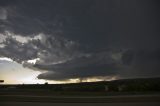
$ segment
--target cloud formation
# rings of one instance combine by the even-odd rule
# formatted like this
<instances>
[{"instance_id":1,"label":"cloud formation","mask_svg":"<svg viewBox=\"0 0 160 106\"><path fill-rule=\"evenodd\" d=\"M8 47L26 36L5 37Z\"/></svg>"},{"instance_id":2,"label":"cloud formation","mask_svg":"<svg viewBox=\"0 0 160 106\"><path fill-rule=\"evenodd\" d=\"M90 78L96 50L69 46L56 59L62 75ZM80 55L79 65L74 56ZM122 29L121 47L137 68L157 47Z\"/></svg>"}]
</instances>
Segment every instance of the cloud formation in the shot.
<instances>
[{"instance_id":1,"label":"cloud formation","mask_svg":"<svg viewBox=\"0 0 160 106\"><path fill-rule=\"evenodd\" d=\"M0 57L7 57L21 64L25 67L28 67L34 70L38 70L42 72L38 77L40 79L59 80L63 80L77 78L104 77L117 76L121 78L140 77L151 77L160 76L160 58L159 54L160 47L159 38L159 20L160 16L158 10L159 10L158 1L155 0L151 1L147 0L143 1L133 0L135 1L121 0L123 1L115 0L110 1L102 0L53 0L48 0L47 2L43 0L11 0L13 1L5 0L0 0L0 52Z\"/></svg>"},{"instance_id":2,"label":"cloud formation","mask_svg":"<svg viewBox=\"0 0 160 106\"><path fill-rule=\"evenodd\" d=\"M1 7L0 8L0 20L6 20L7 18L7 10Z\"/></svg>"}]
</instances>

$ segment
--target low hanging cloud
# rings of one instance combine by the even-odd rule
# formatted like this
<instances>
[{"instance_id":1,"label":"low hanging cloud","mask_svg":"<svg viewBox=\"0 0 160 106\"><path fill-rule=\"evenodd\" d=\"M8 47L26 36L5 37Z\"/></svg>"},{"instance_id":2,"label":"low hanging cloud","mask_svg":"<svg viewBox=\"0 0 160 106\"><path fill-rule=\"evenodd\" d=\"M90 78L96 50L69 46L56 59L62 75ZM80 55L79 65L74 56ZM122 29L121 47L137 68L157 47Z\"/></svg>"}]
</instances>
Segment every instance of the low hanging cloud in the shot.
<instances>
[{"instance_id":1,"label":"low hanging cloud","mask_svg":"<svg viewBox=\"0 0 160 106\"><path fill-rule=\"evenodd\" d=\"M117 71L119 71L123 68L120 65L120 61L116 61L112 58L111 58L109 53L104 54L102 53L97 53L99 54L94 54L90 56L84 56L77 58L75 58L66 62L58 64L52 65L54 64L48 65L43 65L35 64L35 67L46 70L50 70L49 72L43 73L38 76L39 79L45 79L45 78L57 80L64 80L72 78L84 78L106 76L115 76L117 75Z\"/></svg>"},{"instance_id":2,"label":"low hanging cloud","mask_svg":"<svg viewBox=\"0 0 160 106\"><path fill-rule=\"evenodd\" d=\"M0 7L0 56L10 58L26 67L30 68L34 70L38 70L42 72L38 77L40 79L59 80L63 80L81 78L111 77L124 78L147 77L153 77L160 76L160 59L159 52L160 48L159 35L159 20L157 0L149 1L131 1L125 0L121 1L117 0L108 1L104 0L53 0L46 1L42 0L14 0L10 1L6 0L1 0Z\"/></svg>"}]
</instances>

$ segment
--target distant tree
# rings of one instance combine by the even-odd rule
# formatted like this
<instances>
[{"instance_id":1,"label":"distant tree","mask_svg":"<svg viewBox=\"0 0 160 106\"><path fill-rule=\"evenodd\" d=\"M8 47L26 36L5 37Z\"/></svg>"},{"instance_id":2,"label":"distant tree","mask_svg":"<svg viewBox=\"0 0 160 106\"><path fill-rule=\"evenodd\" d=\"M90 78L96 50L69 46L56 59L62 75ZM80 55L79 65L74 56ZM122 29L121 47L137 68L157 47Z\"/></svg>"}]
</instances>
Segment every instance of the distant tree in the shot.
<instances>
[{"instance_id":1,"label":"distant tree","mask_svg":"<svg viewBox=\"0 0 160 106\"><path fill-rule=\"evenodd\" d=\"M3 83L4 81L5 80L0 80L0 83Z\"/></svg>"},{"instance_id":2,"label":"distant tree","mask_svg":"<svg viewBox=\"0 0 160 106\"><path fill-rule=\"evenodd\" d=\"M48 82L43 83L46 85L48 85Z\"/></svg>"}]
</instances>

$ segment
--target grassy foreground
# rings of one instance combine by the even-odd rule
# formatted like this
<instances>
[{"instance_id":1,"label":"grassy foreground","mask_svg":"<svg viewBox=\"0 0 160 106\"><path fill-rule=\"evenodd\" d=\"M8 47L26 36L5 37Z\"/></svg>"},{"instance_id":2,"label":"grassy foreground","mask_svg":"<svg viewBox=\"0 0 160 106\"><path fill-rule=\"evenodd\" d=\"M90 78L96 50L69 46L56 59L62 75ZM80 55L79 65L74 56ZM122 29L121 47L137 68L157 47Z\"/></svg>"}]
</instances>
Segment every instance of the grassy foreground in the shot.
<instances>
[{"instance_id":1,"label":"grassy foreground","mask_svg":"<svg viewBox=\"0 0 160 106\"><path fill-rule=\"evenodd\" d=\"M8 85L0 85L0 102L9 102L11 101L16 102L14 101L21 102L42 102L73 103L95 103L124 102L160 102L160 78L148 78L146 79L128 79L111 81L107 82L108 81L96 82L91 82L71 84L36 84Z\"/></svg>"},{"instance_id":2,"label":"grassy foreground","mask_svg":"<svg viewBox=\"0 0 160 106\"><path fill-rule=\"evenodd\" d=\"M43 102L62 103L115 103L119 102L117 103L123 102L121 103L130 102L160 102L160 93L154 92L147 92L149 93L141 92L119 92L84 92L80 91L75 92L67 91L55 91L36 89L37 90L31 89L19 89L17 90L1 90L0 93L0 102Z\"/></svg>"}]
</instances>

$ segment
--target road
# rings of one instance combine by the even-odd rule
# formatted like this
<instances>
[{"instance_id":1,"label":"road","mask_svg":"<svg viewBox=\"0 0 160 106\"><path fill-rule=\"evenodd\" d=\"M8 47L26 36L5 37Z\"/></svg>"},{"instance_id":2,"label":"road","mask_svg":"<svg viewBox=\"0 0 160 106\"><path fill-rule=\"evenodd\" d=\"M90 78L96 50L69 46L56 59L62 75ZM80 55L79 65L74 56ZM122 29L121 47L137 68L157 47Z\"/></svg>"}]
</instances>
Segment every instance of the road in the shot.
<instances>
[{"instance_id":1,"label":"road","mask_svg":"<svg viewBox=\"0 0 160 106\"><path fill-rule=\"evenodd\" d=\"M44 96L18 95L0 95L0 106L160 106L160 96L158 95L144 95L120 96L108 96L102 97L104 96L94 97L60 97Z\"/></svg>"},{"instance_id":2,"label":"road","mask_svg":"<svg viewBox=\"0 0 160 106\"><path fill-rule=\"evenodd\" d=\"M70 96L67 97L67 96L62 97L64 96L57 97L53 96L37 96L29 95L31 96L27 95L0 95L0 103L3 102L7 102L5 103L10 102L8 103L13 102L32 102L36 103L34 102L40 103L38 102L45 103L141 103L139 102L143 103L147 103L145 102L149 103L152 102L150 103L155 103L159 102L160 104L160 95L140 95L128 96L130 95L126 96L103 96L87 97Z\"/></svg>"},{"instance_id":3,"label":"road","mask_svg":"<svg viewBox=\"0 0 160 106\"><path fill-rule=\"evenodd\" d=\"M156 102L147 102L133 103L46 103L32 102L0 102L0 106L160 106L160 102L154 103Z\"/></svg>"}]
</instances>

